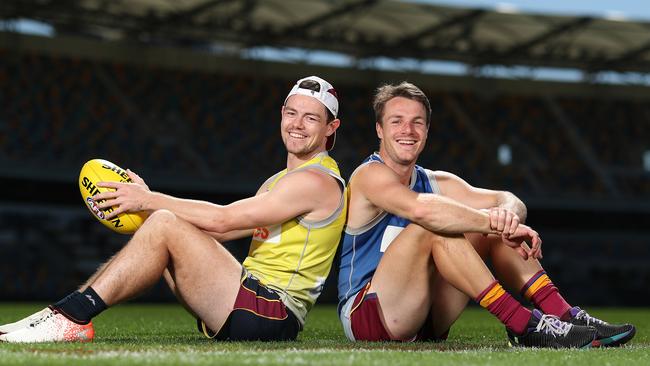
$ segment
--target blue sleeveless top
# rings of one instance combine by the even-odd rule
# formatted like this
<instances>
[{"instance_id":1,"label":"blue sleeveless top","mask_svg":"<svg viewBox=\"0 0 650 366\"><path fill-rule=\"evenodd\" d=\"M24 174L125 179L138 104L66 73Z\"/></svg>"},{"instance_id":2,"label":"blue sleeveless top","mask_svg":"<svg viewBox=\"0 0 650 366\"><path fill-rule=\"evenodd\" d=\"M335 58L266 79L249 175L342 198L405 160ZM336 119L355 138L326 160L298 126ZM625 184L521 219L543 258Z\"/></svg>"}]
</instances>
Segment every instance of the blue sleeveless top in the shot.
<instances>
[{"instance_id":1,"label":"blue sleeveless top","mask_svg":"<svg viewBox=\"0 0 650 366\"><path fill-rule=\"evenodd\" d=\"M349 297L353 296L364 287L372 277L384 252L401 231L409 224L410 220L383 211L364 226L354 229L346 227L341 240L341 261L338 280L339 313L341 307ZM439 194L439 189L433 172L416 165L411 176L409 188L417 193L432 193ZM364 165L374 163L384 163L377 152L365 159L352 175Z\"/></svg>"}]
</instances>

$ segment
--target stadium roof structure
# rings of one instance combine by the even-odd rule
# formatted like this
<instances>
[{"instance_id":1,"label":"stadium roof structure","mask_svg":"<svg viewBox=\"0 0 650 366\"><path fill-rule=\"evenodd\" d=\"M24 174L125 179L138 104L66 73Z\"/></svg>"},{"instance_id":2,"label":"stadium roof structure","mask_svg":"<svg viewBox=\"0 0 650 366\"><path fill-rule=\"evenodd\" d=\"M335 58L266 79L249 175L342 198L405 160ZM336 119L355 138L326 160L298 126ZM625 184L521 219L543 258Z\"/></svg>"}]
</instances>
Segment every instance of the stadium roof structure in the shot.
<instances>
[{"instance_id":1,"label":"stadium roof structure","mask_svg":"<svg viewBox=\"0 0 650 366\"><path fill-rule=\"evenodd\" d=\"M83 34L102 39L134 41L159 45L168 44L194 47L220 45L233 50L244 50L262 46L332 51L360 60L381 57L401 59L458 61L473 67L489 65L513 65L578 69L588 73L603 71L632 72L650 72L650 23L638 21L621 21L594 17L505 12L478 8L461 8L417 2L378 0L55 0L3 0L0 5L0 18L6 20L24 18L42 21L52 25L58 34Z\"/></svg>"}]
</instances>

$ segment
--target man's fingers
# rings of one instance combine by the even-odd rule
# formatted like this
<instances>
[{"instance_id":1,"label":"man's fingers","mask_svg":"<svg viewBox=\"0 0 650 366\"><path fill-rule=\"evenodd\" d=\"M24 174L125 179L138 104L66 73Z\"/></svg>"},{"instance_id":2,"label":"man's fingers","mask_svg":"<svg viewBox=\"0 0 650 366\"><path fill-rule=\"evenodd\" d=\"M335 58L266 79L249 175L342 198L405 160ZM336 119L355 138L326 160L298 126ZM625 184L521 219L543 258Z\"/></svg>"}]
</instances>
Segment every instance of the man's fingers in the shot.
<instances>
[{"instance_id":1,"label":"man's fingers","mask_svg":"<svg viewBox=\"0 0 650 366\"><path fill-rule=\"evenodd\" d=\"M506 214L505 210L499 210L498 219L498 224L497 229L499 232L503 232L505 226L507 214Z\"/></svg>"},{"instance_id":2,"label":"man's fingers","mask_svg":"<svg viewBox=\"0 0 650 366\"><path fill-rule=\"evenodd\" d=\"M541 247L542 241L537 232L532 231L534 232L530 235L531 237L532 257L538 259L542 258L541 253Z\"/></svg>"},{"instance_id":3,"label":"man's fingers","mask_svg":"<svg viewBox=\"0 0 650 366\"><path fill-rule=\"evenodd\" d=\"M97 200L95 200L99 209L104 210L111 207L119 205L118 204L116 199L108 199L100 202Z\"/></svg>"},{"instance_id":4,"label":"man's fingers","mask_svg":"<svg viewBox=\"0 0 650 366\"><path fill-rule=\"evenodd\" d=\"M512 230L511 227L513 220L513 215L510 213L505 213L505 218L503 230L504 230L503 233L506 234L510 234L511 230Z\"/></svg>"},{"instance_id":5,"label":"man's fingers","mask_svg":"<svg viewBox=\"0 0 650 366\"><path fill-rule=\"evenodd\" d=\"M126 170L128 176L136 183L140 184L144 184L145 183L143 179L137 174L129 169Z\"/></svg>"},{"instance_id":6,"label":"man's fingers","mask_svg":"<svg viewBox=\"0 0 650 366\"><path fill-rule=\"evenodd\" d=\"M96 202L98 202L104 200L116 198L119 194L117 191L109 191L105 192L101 192L91 197Z\"/></svg>"},{"instance_id":7,"label":"man's fingers","mask_svg":"<svg viewBox=\"0 0 650 366\"><path fill-rule=\"evenodd\" d=\"M117 189L121 187L121 186L126 183L116 182L97 182L97 187L106 188L110 188Z\"/></svg>"},{"instance_id":8,"label":"man's fingers","mask_svg":"<svg viewBox=\"0 0 650 366\"><path fill-rule=\"evenodd\" d=\"M105 219L108 220L109 220L121 214L126 211L120 206L117 206L113 211L109 212L106 213L106 215Z\"/></svg>"},{"instance_id":9,"label":"man's fingers","mask_svg":"<svg viewBox=\"0 0 650 366\"><path fill-rule=\"evenodd\" d=\"M512 222L510 228L509 234L511 235L515 233L520 223L518 216L514 215L512 218Z\"/></svg>"},{"instance_id":10,"label":"man's fingers","mask_svg":"<svg viewBox=\"0 0 650 366\"><path fill-rule=\"evenodd\" d=\"M535 249L539 249L541 245L542 242L541 239L537 233L535 231L534 235L531 236L532 247Z\"/></svg>"},{"instance_id":11,"label":"man's fingers","mask_svg":"<svg viewBox=\"0 0 650 366\"><path fill-rule=\"evenodd\" d=\"M489 213L490 217L490 228L493 230L497 230L498 226L499 214L498 210L494 209L491 209Z\"/></svg>"}]
</instances>

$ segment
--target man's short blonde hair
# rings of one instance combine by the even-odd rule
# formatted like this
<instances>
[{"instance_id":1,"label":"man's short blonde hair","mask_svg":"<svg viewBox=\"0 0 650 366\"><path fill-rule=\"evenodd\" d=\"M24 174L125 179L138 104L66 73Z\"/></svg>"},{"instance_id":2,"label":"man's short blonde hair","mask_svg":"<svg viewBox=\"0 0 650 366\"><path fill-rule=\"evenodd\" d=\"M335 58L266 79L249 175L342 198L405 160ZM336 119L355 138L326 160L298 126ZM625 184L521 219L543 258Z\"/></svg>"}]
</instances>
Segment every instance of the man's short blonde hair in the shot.
<instances>
[{"instance_id":1,"label":"man's short blonde hair","mask_svg":"<svg viewBox=\"0 0 650 366\"><path fill-rule=\"evenodd\" d=\"M397 85L393 84L388 84L378 87L373 99L373 110L374 108L376 122L381 123L385 105L388 101L396 97L402 97L413 100L422 104L426 112L426 119L427 127L430 123L431 117L431 107L428 99L422 90L413 84L405 81L403 81Z\"/></svg>"}]
</instances>

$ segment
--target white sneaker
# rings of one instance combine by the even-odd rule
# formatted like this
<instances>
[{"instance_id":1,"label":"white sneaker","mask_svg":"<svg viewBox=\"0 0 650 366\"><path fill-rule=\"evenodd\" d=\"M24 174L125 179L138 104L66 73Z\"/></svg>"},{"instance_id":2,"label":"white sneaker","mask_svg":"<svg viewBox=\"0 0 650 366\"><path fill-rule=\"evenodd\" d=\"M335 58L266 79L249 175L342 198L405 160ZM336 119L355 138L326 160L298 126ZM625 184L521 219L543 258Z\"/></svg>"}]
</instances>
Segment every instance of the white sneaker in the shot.
<instances>
[{"instance_id":1,"label":"white sneaker","mask_svg":"<svg viewBox=\"0 0 650 366\"><path fill-rule=\"evenodd\" d=\"M48 307L42 310L20 320L16 322L4 325L0 325L0 335L12 332L25 327L32 323L43 316L47 311L50 311Z\"/></svg>"},{"instance_id":2,"label":"white sneaker","mask_svg":"<svg viewBox=\"0 0 650 366\"><path fill-rule=\"evenodd\" d=\"M94 329L91 321L84 325L73 322L57 311L47 308L33 315L34 318L29 324L18 329L5 334L0 335L0 342L19 343L58 342L89 342L93 340L94 336ZM36 318L37 314L41 315Z\"/></svg>"}]
</instances>

